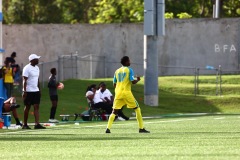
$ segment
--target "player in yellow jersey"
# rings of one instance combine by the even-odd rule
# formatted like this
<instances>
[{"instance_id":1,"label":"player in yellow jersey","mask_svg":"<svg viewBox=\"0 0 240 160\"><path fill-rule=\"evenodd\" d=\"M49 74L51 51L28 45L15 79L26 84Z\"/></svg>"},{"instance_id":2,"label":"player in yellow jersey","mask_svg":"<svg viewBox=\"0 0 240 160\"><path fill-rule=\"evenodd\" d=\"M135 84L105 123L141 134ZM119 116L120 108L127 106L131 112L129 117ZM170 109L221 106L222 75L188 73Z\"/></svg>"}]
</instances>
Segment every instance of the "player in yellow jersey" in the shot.
<instances>
[{"instance_id":1,"label":"player in yellow jersey","mask_svg":"<svg viewBox=\"0 0 240 160\"><path fill-rule=\"evenodd\" d=\"M125 105L127 105L127 108L135 109L134 110L136 114L136 118L138 122L139 128L139 133L150 133L150 132L144 129L142 116L141 114L141 110L131 91L131 85L134 84L141 80L139 76L135 81L134 77L134 73L133 71L130 67L129 69L130 64L130 60L128 56L124 56L121 60L121 63L123 66L115 71L113 82L115 89L115 95L113 107L113 111L109 118L107 127L106 132L107 133L111 133L110 130L115 117L120 109Z\"/></svg>"}]
</instances>

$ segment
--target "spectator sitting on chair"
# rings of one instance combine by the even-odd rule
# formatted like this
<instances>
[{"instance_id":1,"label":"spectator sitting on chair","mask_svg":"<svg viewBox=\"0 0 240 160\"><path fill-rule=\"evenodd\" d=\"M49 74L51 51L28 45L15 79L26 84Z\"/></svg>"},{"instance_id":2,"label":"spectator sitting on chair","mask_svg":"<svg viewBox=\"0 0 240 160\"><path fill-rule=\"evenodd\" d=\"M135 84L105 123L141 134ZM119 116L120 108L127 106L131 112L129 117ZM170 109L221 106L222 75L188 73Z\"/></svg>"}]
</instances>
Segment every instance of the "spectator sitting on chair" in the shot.
<instances>
[{"instance_id":1,"label":"spectator sitting on chair","mask_svg":"<svg viewBox=\"0 0 240 160\"><path fill-rule=\"evenodd\" d=\"M114 98L112 94L106 87L107 87L105 83L103 82L102 81L99 85L99 90L100 98L104 100L105 103L107 103L112 106L113 104ZM120 114L118 118L120 118L120 117L124 119L125 120L129 120L129 117L125 116L124 114ZM123 109L122 107L121 111Z\"/></svg>"},{"instance_id":2,"label":"spectator sitting on chair","mask_svg":"<svg viewBox=\"0 0 240 160\"><path fill-rule=\"evenodd\" d=\"M106 84L103 82L102 81L99 85L99 90L100 98L102 99L107 103L111 105L113 105L113 101L114 99L112 93L106 88Z\"/></svg>"},{"instance_id":3,"label":"spectator sitting on chair","mask_svg":"<svg viewBox=\"0 0 240 160\"><path fill-rule=\"evenodd\" d=\"M11 97L5 101L4 102L2 109L2 113L8 112L12 112L14 119L15 117L16 125L18 125L22 126L22 125L19 120L18 116L17 111L16 109L20 107L20 105L16 104L16 100L15 97Z\"/></svg>"},{"instance_id":4,"label":"spectator sitting on chair","mask_svg":"<svg viewBox=\"0 0 240 160\"><path fill-rule=\"evenodd\" d=\"M111 105L107 103L106 104L106 100L100 98L100 92L97 88L96 84L93 84L91 85L87 88L86 95L88 102L93 104L94 107L98 109L99 108L103 109L107 114L111 114L112 112L112 105ZM119 113L118 111L118 115L121 117L127 117L122 113L121 109Z\"/></svg>"},{"instance_id":5,"label":"spectator sitting on chair","mask_svg":"<svg viewBox=\"0 0 240 160\"><path fill-rule=\"evenodd\" d=\"M94 84L90 85L87 89L86 94L86 96L89 104L90 102L94 107L98 109L100 108L104 110L104 112L105 110L107 114L111 114L112 110L112 109L111 105L108 104L104 102L104 100L100 98L100 95L98 89L97 91L97 86Z\"/></svg>"}]
</instances>

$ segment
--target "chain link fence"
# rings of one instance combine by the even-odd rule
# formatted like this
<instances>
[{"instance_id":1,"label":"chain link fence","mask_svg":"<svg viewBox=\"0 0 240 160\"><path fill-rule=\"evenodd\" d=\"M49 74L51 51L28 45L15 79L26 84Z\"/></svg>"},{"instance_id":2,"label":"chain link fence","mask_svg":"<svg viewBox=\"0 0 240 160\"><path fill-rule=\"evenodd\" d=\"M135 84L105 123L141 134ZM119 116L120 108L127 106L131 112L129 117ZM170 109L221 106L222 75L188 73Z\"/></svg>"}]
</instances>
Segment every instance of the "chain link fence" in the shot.
<instances>
[{"instance_id":1,"label":"chain link fence","mask_svg":"<svg viewBox=\"0 0 240 160\"><path fill-rule=\"evenodd\" d=\"M102 78L106 78L113 77L115 70L121 66L120 62L116 62L107 60L105 56L98 56L90 54L84 56L80 56L76 54L70 55L63 55L58 57L58 60L47 62L39 63L39 67L41 71L40 78L41 83L44 88L47 82L50 75L50 68L56 68L58 72L57 77L59 81L70 79L85 79ZM216 68L209 66L204 67L206 68L196 67L189 67L173 66L169 66L159 65L159 76L175 76L184 75L193 77L193 91L194 95L200 94L199 91L200 77L204 75L216 75L216 92L212 95L222 95L222 75L227 74L239 74L240 70L222 70L221 65ZM144 75L143 63L132 62L131 65L135 72L135 75L142 76Z\"/></svg>"}]
</instances>

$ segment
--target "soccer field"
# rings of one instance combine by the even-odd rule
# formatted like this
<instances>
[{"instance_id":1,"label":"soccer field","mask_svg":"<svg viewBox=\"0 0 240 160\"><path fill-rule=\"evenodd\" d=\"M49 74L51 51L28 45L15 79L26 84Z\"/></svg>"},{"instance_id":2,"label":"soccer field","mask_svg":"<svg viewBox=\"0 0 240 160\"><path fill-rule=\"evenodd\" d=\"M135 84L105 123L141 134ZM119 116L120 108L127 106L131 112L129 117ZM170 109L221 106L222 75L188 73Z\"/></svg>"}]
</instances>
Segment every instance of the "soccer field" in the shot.
<instances>
[{"instance_id":1,"label":"soccer field","mask_svg":"<svg viewBox=\"0 0 240 160\"><path fill-rule=\"evenodd\" d=\"M52 159L108 159L173 159L240 159L240 115L208 115L209 116L174 117L170 118L144 119L146 129L152 132L149 134L139 134L136 120L124 121L118 121L114 122L111 134L105 134L106 121L102 122L87 122L77 125L74 123L58 124L55 126L49 127L45 130L4 130L0 129L0 159L6 160L7 159Z\"/></svg>"}]
</instances>

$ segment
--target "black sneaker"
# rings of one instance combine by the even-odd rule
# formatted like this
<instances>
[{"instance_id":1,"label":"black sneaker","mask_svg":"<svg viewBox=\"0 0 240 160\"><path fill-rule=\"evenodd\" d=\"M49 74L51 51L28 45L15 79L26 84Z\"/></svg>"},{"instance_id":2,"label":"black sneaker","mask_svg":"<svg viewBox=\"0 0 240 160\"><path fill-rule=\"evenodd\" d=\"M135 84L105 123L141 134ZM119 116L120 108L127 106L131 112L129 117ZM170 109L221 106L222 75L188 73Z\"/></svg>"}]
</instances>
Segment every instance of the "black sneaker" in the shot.
<instances>
[{"instance_id":1,"label":"black sneaker","mask_svg":"<svg viewBox=\"0 0 240 160\"><path fill-rule=\"evenodd\" d=\"M18 122L20 123L16 123L16 125L23 126L22 123Z\"/></svg>"},{"instance_id":2,"label":"black sneaker","mask_svg":"<svg viewBox=\"0 0 240 160\"><path fill-rule=\"evenodd\" d=\"M111 133L109 129L107 128L105 133Z\"/></svg>"},{"instance_id":3,"label":"black sneaker","mask_svg":"<svg viewBox=\"0 0 240 160\"><path fill-rule=\"evenodd\" d=\"M123 118L127 121L131 118L128 117Z\"/></svg>"},{"instance_id":4,"label":"black sneaker","mask_svg":"<svg viewBox=\"0 0 240 160\"><path fill-rule=\"evenodd\" d=\"M150 131L148 131L143 128L144 129L139 129L139 133L150 133Z\"/></svg>"},{"instance_id":5,"label":"black sneaker","mask_svg":"<svg viewBox=\"0 0 240 160\"><path fill-rule=\"evenodd\" d=\"M23 125L22 128L23 129L32 129L27 125Z\"/></svg>"},{"instance_id":6,"label":"black sneaker","mask_svg":"<svg viewBox=\"0 0 240 160\"><path fill-rule=\"evenodd\" d=\"M21 106L17 104L12 104L10 107L10 109L11 111L16 108L19 108Z\"/></svg>"},{"instance_id":7,"label":"black sneaker","mask_svg":"<svg viewBox=\"0 0 240 160\"><path fill-rule=\"evenodd\" d=\"M34 126L34 129L46 129L46 127L41 126L43 125L38 124Z\"/></svg>"}]
</instances>

